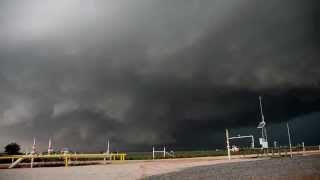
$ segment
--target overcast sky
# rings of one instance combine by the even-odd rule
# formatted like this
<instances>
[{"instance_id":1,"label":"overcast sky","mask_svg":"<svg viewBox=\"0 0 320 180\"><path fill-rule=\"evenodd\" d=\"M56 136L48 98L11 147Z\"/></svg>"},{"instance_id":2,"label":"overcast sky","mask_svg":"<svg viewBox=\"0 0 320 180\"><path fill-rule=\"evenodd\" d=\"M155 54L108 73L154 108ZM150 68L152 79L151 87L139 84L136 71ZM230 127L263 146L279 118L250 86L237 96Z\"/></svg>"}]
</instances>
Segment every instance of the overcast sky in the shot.
<instances>
[{"instance_id":1,"label":"overcast sky","mask_svg":"<svg viewBox=\"0 0 320 180\"><path fill-rule=\"evenodd\" d=\"M259 135L259 131L255 128L260 120L258 96L262 94L265 114L271 140L284 139L283 130L283 123L289 121L295 131L296 142L304 141L310 144L319 144L319 134L314 127L320 125L320 12L318 0L270 0L266 1L246 0L193 0L189 1L181 0L52 0L1 0L0 5L0 147L14 141L22 145L23 150L30 150L33 136L37 138L39 149L45 150L49 136L51 137L55 148L68 147L72 150L83 151L100 151L104 149L106 138L110 138L113 151L149 150L152 145L167 145L174 149L201 149L220 148L224 146L223 132L225 128L232 128L234 133L242 132Z\"/></svg>"}]
</instances>

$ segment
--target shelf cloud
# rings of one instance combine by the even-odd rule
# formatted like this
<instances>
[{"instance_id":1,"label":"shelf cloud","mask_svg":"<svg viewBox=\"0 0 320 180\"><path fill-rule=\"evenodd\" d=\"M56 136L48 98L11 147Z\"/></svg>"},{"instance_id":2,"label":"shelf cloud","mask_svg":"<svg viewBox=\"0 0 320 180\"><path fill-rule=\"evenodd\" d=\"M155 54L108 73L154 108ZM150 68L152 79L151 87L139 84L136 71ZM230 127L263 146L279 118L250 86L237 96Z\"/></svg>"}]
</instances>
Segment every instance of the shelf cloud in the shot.
<instances>
[{"instance_id":1,"label":"shelf cloud","mask_svg":"<svg viewBox=\"0 0 320 180\"><path fill-rule=\"evenodd\" d=\"M309 120L305 117L311 114L316 115L320 110L320 52L319 48L320 8L318 0L302 1L297 0L241 1L205 0L201 1L167 0L103 0L84 1L78 0L59 0L53 1L33 0L23 1L5 0L0 3L0 143L4 144L14 140L26 146L31 145L32 137L37 137L46 147L47 138L52 137L57 146L63 147L67 146L82 151L103 151L106 138L110 138L115 150L142 150L157 144L169 144L177 148L187 147L190 140L202 139L194 147L207 147L202 141L211 141L210 147L223 144L223 140L213 132L222 132L224 128L243 128L256 126L259 120L258 96L262 94L267 122L273 124L300 118L302 122ZM313 138L320 138L317 133Z\"/></svg>"}]
</instances>

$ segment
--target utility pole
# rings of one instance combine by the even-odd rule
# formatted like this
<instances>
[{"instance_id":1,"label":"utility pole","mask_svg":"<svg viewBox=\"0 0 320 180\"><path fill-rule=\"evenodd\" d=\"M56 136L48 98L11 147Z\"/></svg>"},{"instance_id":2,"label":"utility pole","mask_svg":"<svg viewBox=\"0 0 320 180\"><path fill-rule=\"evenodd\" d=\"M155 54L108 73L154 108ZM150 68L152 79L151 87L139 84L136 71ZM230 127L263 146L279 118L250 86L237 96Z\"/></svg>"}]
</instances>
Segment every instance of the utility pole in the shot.
<instances>
[{"instance_id":1,"label":"utility pole","mask_svg":"<svg viewBox=\"0 0 320 180\"><path fill-rule=\"evenodd\" d=\"M34 161L34 157L33 157L36 153L36 140L34 137L33 142L32 150L31 154L32 158L31 157L30 167L33 168Z\"/></svg>"},{"instance_id":2,"label":"utility pole","mask_svg":"<svg viewBox=\"0 0 320 180\"><path fill-rule=\"evenodd\" d=\"M227 128L226 130L226 135L227 149L228 155L228 159L231 160L230 151L229 137L229 133Z\"/></svg>"},{"instance_id":3,"label":"utility pole","mask_svg":"<svg viewBox=\"0 0 320 180\"><path fill-rule=\"evenodd\" d=\"M290 154L291 159L293 157L292 152L291 138L289 125L287 122L286 127L287 125L288 138L289 142Z\"/></svg>"},{"instance_id":4,"label":"utility pole","mask_svg":"<svg viewBox=\"0 0 320 180\"><path fill-rule=\"evenodd\" d=\"M259 96L260 110L262 122L264 124L262 128L262 138L264 138L266 142L268 142L267 133L267 131L265 125L265 123L266 125L264 116L263 111L262 102L262 98L263 97Z\"/></svg>"}]
</instances>

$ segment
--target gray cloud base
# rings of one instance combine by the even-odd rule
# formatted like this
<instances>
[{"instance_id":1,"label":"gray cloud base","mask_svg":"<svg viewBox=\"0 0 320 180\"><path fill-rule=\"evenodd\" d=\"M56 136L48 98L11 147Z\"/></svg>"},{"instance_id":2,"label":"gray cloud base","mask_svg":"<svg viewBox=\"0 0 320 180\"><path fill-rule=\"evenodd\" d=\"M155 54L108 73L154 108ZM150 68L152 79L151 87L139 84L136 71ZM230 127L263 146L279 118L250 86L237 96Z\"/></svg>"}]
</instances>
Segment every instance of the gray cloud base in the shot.
<instances>
[{"instance_id":1,"label":"gray cloud base","mask_svg":"<svg viewBox=\"0 0 320 180\"><path fill-rule=\"evenodd\" d=\"M106 136L112 139L114 148L127 150L144 149L154 144L170 144L177 147L188 147L188 141L202 138L204 142L212 138L217 140L209 145L221 145L220 135L215 136L213 132L220 132L226 127L240 127L255 126L259 118L257 97L261 94L265 95L264 100L268 121L275 123L301 117L300 115L319 111L319 82L320 78L319 63L319 3L315 1L304 2L296 0L289 0L261 2L251 1L180 1L111 1L45 1L31 0L27 2L13 1L2 1L0 7L0 144L15 140L28 147L33 136L37 137L44 145L51 136L59 147L70 146L78 150L103 150ZM207 146L199 141L199 146Z\"/></svg>"}]
</instances>

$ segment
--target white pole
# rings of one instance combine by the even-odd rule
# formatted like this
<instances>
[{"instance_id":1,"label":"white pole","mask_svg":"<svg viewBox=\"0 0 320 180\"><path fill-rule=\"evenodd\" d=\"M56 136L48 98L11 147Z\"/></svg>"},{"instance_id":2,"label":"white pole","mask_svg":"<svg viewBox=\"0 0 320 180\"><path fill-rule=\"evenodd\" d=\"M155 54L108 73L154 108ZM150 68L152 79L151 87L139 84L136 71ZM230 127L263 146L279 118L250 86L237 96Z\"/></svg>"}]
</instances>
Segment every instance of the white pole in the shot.
<instances>
[{"instance_id":1,"label":"white pole","mask_svg":"<svg viewBox=\"0 0 320 180\"><path fill-rule=\"evenodd\" d=\"M30 167L33 168L34 159L34 155L36 152L36 140L34 137L33 142L32 150L31 154L32 158L31 157Z\"/></svg>"},{"instance_id":2,"label":"white pole","mask_svg":"<svg viewBox=\"0 0 320 180\"><path fill-rule=\"evenodd\" d=\"M154 145L153 148L153 161L154 159L155 151L154 153L155 149L154 151Z\"/></svg>"},{"instance_id":3,"label":"white pole","mask_svg":"<svg viewBox=\"0 0 320 180\"><path fill-rule=\"evenodd\" d=\"M32 156L31 160L30 167L33 168L34 159L33 155L34 157L33 153L31 156Z\"/></svg>"},{"instance_id":4,"label":"white pole","mask_svg":"<svg viewBox=\"0 0 320 180\"><path fill-rule=\"evenodd\" d=\"M166 155L166 150L164 145L163 155L164 159Z\"/></svg>"},{"instance_id":5,"label":"white pole","mask_svg":"<svg viewBox=\"0 0 320 180\"><path fill-rule=\"evenodd\" d=\"M303 152L303 156L305 153L305 146L304 142L302 142Z\"/></svg>"},{"instance_id":6,"label":"white pole","mask_svg":"<svg viewBox=\"0 0 320 180\"><path fill-rule=\"evenodd\" d=\"M51 138L49 138L48 151L49 156L51 153L52 151L53 153L52 145Z\"/></svg>"},{"instance_id":7,"label":"white pole","mask_svg":"<svg viewBox=\"0 0 320 180\"><path fill-rule=\"evenodd\" d=\"M254 144L254 138L251 134L252 138L252 147L254 150L255 145Z\"/></svg>"},{"instance_id":8,"label":"white pole","mask_svg":"<svg viewBox=\"0 0 320 180\"><path fill-rule=\"evenodd\" d=\"M33 142L32 150L31 154L35 154L36 152L36 139L34 137Z\"/></svg>"},{"instance_id":9,"label":"white pole","mask_svg":"<svg viewBox=\"0 0 320 180\"><path fill-rule=\"evenodd\" d=\"M262 98L263 97L259 96L260 108L262 120L262 122L264 122L264 118L262 106Z\"/></svg>"},{"instance_id":10,"label":"white pole","mask_svg":"<svg viewBox=\"0 0 320 180\"><path fill-rule=\"evenodd\" d=\"M51 144L51 139L49 137L48 148L48 154L50 154Z\"/></svg>"},{"instance_id":11,"label":"white pole","mask_svg":"<svg viewBox=\"0 0 320 180\"><path fill-rule=\"evenodd\" d=\"M263 97L259 96L260 109L261 113L262 122L265 122L263 111L262 102L262 98ZM267 131L267 130L265 126L261 128L262 132L262 139L263 137L268 144Z\"/></svg>"},{"instance_id":12,"label":"white pole","mask_svg":"<svg viewBox=\"0 0 320 180\"><path fill-rule=\"evenodd\" d=\"M110 152L110 147L109 138L107 141L107 154L111 153Z\"/></svg>"},{"instance_id":13,"label":"white pole","mask_svg":"<svg viewBox=\"0 0 320 180\"><path fill-rule=\"evenodd\" d=\"M227 145L228 159L231 160L230 150L229 137L228 129L226 129L226 137Z\"/></svg>"},{"instance_id":14,"label":"white pole","mask_svg":"<svg viewBox=\"0 0 320 180\"><path fill-rule=\"evenodd\" d=\"M288 122L286 125L287 125L287 129L289 142L290 154L291 159L293 157L292 152L291 139L290 130Z\"/></svg>"},{"instance_id":15,"label":"white pole","mask_svg":"<svg viewBox=\"0 0 320 180\"><path fill-rule=\"evenodd\" d=\"M267 131L266 127L263 128L265 133L264 136L265 134L265 139L267 143L268 148L269 147L268 142Z\"/></svg>"}]
</instances>

